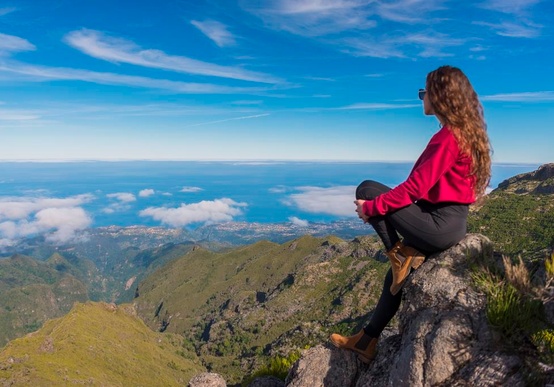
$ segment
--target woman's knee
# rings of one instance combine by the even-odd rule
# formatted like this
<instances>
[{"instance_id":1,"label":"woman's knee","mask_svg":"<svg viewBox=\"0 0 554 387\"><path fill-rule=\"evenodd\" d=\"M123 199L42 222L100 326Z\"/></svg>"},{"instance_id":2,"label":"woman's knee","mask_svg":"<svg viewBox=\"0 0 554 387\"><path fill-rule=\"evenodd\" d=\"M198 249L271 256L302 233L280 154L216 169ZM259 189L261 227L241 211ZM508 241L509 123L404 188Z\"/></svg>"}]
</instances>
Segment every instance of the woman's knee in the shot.
<instances>
[{"instance_id":1,"label":"woman's knee","mask_svg":"<svg viewBox=\"0 0 554 387\"><path fill-rule=\"evenodd\" d=\"M356 199L371 200L380 195L390 190L390 188L383 184L376 181L370 180L366 180L359 184L356 190Z\"/></svg>"}]
</instances>

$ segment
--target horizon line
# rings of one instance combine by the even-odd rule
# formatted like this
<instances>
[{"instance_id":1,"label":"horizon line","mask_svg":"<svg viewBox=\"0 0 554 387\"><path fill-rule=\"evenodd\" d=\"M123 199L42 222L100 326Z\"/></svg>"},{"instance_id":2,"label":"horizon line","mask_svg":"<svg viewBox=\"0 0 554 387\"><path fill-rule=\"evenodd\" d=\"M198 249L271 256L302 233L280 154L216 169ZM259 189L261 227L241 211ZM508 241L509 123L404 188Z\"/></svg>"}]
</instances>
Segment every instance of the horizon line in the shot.
<instances>
[{"instance_id":1,"label":"horizon line","mask_svg":"<svg viewBox=\"0 0 554 387\"><path fill-rule=\"evenodd\" d=\"M392 164L405 163L413 163L417 160L374 160L352 159L140 159L136 158L124 159L125 158L117 159L112 159L0 159L0 163L83 163L106 162L162 162L192 162L203 163L207 162L214 163L301 163L303 162L308 163L388 163ZM540 161L523 162L509 161L498 161L491 164L496 165L540 165L552 163L553 161L540 162Z\"/></svg>"}]
</instances>

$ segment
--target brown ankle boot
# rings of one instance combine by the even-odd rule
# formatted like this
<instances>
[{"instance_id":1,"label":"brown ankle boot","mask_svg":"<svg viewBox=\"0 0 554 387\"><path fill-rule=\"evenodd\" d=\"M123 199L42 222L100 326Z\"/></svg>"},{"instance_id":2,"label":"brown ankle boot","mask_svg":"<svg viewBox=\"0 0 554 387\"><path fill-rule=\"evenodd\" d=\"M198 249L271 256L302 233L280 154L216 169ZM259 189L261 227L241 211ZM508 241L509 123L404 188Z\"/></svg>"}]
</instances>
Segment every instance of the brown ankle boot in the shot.
<instances>
[{"instance_id":1,"label":"brown ankle boot","mask_svg":"<svg viewBox=\"0 0 554 387\"><path fill-rule=\"evenodd\" d=\"M393 277L393 281L390 290L391 294L396 295L400 290L404 284L410 272L411 268L417 269L422 264L426 257L420 252L414 248L409 246L404 246L399 240L393 247L393 248L386 253L391 263Z\"/></svg>"},{"instance_id":2,"label":"brown ankle boot","mask_svg":"<svg viewBox=\"0 0 554 387\"><path fill-rule=\"evenodd\" d=\"M331 342L337 347L343 349L348 349L356 352L360 360L365 363L370 363L375 358L376 352L377 338L373 338L367 335L363 329L353 336L347 337L334 333L330 337Z\"/></svg>"}]
</instances>

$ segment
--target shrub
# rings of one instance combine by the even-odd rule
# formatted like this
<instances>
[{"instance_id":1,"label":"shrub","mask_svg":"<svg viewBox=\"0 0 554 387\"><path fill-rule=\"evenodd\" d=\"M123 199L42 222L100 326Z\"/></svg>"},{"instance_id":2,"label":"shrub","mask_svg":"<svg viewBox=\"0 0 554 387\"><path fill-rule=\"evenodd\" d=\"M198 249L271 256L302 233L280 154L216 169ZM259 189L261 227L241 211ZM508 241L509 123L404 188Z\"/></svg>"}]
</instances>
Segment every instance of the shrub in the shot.
<instances>
[{"instance_id":1,"label":"shrub","mask_svg":"<svg viewBox=\"0 0 554 387\"><path fill-rule=\"evenodd\" d=\"M536 347L539 352L541 360L545 361L545 362L550 364L554 363L554 329L544 329L536 332L531 336L531 340Z\"/></svg>"},{"instance_id":2,"label":"shrub","mask_svg":"<svg viewBox=\"0 0 554 387\"><path fill-rule=\"evenodd\" d=\"M487 269L482 269L473 273L473 278L478 287L484 291L487 297L487 302L486 313L489 324L505 338L504 342L509 346L514 346L518 345L533 332L537 330L540 325L544 324L544 316L543 305L541 301L521 292L513 285L509 282L492 273Z\"/></svg>"},{"instance_id":3,"label":"shrub","mask_svg":"<svg viewBox=\"0 0 554 387\"><path fill-rule=\"evenodd\" d=\"M269 359L268 363L260 368L255 372L252 375L249 379L242 384L248 386L255 378L265 376L273 376L278 378L284 381L286 378L290 369L295 362L300 359L301 353L299 350L294 350L285 357L277 355Z\"/></svg>"}]
</instances>

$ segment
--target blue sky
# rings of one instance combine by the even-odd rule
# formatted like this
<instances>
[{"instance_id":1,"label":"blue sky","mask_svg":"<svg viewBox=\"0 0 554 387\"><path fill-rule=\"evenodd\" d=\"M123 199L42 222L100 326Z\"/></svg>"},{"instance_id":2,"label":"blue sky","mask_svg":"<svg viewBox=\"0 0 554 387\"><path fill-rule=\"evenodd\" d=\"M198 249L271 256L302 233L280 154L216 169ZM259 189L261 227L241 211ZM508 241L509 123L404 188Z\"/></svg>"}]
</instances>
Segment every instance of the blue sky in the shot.
<instances>
[{"instance_id":1,"label":"blue sky","mask_svg":"<svg viewBox=\"0 0 554 387\"><path fill-rule=\"evenodd\" d=\"M321 0L134 1L74 0L30 1L0 0L0 160L123 159L226 160L290 159L295 160L415 160L439 125L433 117L424 117L416 91L424 85L426 73L446 63L461 68L469 77L483 102L496 162L535 163L552 162L554 101L552 1L540 0L421 1Z\"/></svg>"}]
</instances>

